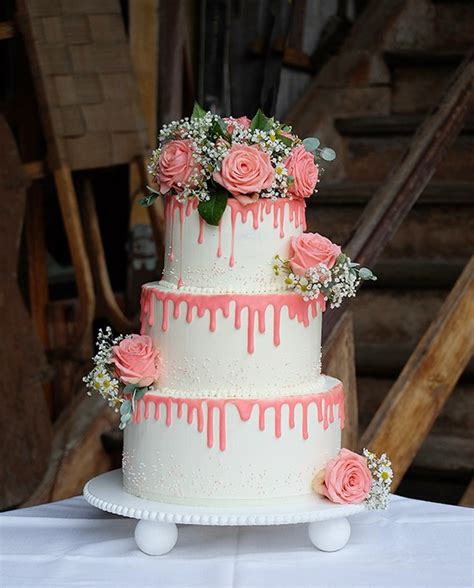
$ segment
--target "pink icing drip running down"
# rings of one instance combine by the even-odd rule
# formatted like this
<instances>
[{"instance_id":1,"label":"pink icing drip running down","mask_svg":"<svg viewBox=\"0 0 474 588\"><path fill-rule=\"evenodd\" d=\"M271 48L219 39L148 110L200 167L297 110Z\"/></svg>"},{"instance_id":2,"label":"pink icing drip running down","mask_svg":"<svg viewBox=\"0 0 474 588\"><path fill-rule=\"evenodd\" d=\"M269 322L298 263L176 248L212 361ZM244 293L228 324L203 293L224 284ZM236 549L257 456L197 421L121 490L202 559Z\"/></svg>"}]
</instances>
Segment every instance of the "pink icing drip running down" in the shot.
<instances>
[{"instance_id":1,"label":"pink icing drip running down","mask_svg":"<svg viewBox=\"0 0 474 588\"><path fill-rule=\"evenodd\" d=\"M226 427L227 405L235 406L242 421L248 421L257 405L259 429L263 432L267 427L267 418L266 411L273 408L273 429L276 437L280 437L282 433L282 406L288 406L288 424L290 428L295 428L295 410L297 406L301 406L301 436L306 440L309 436L308 427L310 406L315 404L317 421L322 424L324 431L335 420L334 413L334 406L338 406L338 417L341 429L344 429L344 394L342 384L338 384L328 391L310 395L289 397L274 399L199 399L163 397L147 393L144 398L138 401L133 417L133 422L137 424L141 422L142 416L146 421L152 413L155 419L160 421L162 413L159 405L164 405L166 409L166 426L171 426L174 412L172 404L177 404L176 418L181 419L183 415L183 405L187 408L186 417L187 423L191 425L194 421L194 415L197 414L197 432L204 432L204 414L206 414L206 424L207 446L211 449L215 443L214 436L215 432L214 413L218 413L219 448L222 452L226 449L227 441ZM150 411L150 404L154 404L154 410Z\"/></svg>"},{"instance_id":2,"label":"pink icing drip running down","mask_svg":"<svg viewBox=\"0 0 474 588\"><path fill-rule=\"evenodd\" d=\"M253 354L255 347L255 320L257 315L259 333L266 332L267 309L270 305L273 309L273 341L275 346L280 345L280 321L282 308L286 306L290 319L296 319L306 327L309 325L309 316L310 308L313 318L317 315L319 305L323 312L325 308L325 303L322 297L316 300L304 301L302 297L294 293L252 295L238 294L219 294L210 296L187 293L178 293L166 291L151 287L143 287L141 303L141 334L145 334L154 324L154 302L153 297L162 302L162 330L167 331L169 324L170 303L173 304L173 319L179 318L181 304L186 305L186 322L191 323L193 319L193 309L197 308L197 317L202 318L207 311L209 315L209 329L213 333L216 329L218 311L227 319L230 315L230 307L231 303L235 304L235 328L240 330L242 321L242 311L246 309L247 323L247 352Z\"/></svg>"},{"instance_id":3,"label":"pink icing drip running down","mask_svg":"<svg viewBox=\"0 0 474 588\"><path fill-rule=\"evenodd\" d=\"M235 264L235 237L237 220L239 216L242 224L246 224L249 216L252 215L252 227L257 230L266 217L273 213L273 227L279 230L280 239L285 237L285 215L288 210L288 220L297 228L301 226L306 230L305 207L304 201L281 198L276 200L266 199L261 199L244 207L238 200L229 197L228 204L230 211L231 235L229 264L232 268ZM179 287L183 286L182 275L182 252L183 226L185 218L190 216L192 212L197 210L199 203L197 199L189 200L185 203L181 203L174 197L166 197L165 214L166 226L169 231L169 243L168 258L173 262L176 258L174 247L174 235L176 212L178 211L180 249L178 253L180 268ZM222 220L218 227L218 247L216 253L218 258L222 257L223 250L222 245ZM204 220L199 216L199 229L197 239L198 244L204 243Z\"/></svg>"}]
</instances>

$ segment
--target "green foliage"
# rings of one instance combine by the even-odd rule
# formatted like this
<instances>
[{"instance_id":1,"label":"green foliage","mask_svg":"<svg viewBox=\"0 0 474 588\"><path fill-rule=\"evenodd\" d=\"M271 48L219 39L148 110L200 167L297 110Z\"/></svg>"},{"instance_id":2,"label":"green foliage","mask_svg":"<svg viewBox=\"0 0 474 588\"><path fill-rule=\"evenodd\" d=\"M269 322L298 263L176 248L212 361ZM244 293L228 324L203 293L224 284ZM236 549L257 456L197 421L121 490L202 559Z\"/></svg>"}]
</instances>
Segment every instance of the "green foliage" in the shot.
<instances>
[{"instance_id":1,"label":"green foliage","mask_svg":"<svg viewBox=\"0 0 474 588\"><path fill-rule=\"evenodd\" d=\"M144 197L139 200L139 204L145 207L149 207L153 204L160 194L159 192L152 187L148 186L147 187L147 188L150 192L144 196Z\"/></svg>"},{"instance_id":2,"label":"green foliage","mask_svg":"<svg viewBox=\"0 0 474 588\"><path fill-rule=\"evenodd\" d=\"M282 142L286 147L291 147L293 144L293 139L289 137L287 137L278 132L277 135L278 140Z\"/></svg>"},{"instance_id":3,"label":"green foliage","mask_svg":"<svg viewBox=\"0 0 474 588\"><path fill-rule=\"evenodd\" d=\"M193 110L192 112L191 119L194 120L202 118L206 115L206 111L200 106L198 102L194 102Z\"/></svg>"},{"instance_id":4,"label":"green foliage","mask_svg":"<svg viewBox=\"0 0 474 588\"><path fill-rule=\"evenodd\" d=\"M231 137L227 131L224 119L219 118L214 120L210 128L210 131L213 138L221 137L227 141L231 142Z\"/></svg>"},{"instance_id":5,"label":"green foliage","mask_svg":"<svg viewBox=\"0 0 474 588\"><path fill-rule=\"evenodd\" d=\"M333 161L336 157L336 153L333 149L326 147L319 151L321 158L328 162Z\"/></svg>"},{"instance_id":6,"label":"green foliage","mask_svg":"<svg viewBox=\"0 0 474 588\"><path fill-rule=\"evenodd\" d=\"M273 118L268 118L259 108L257 112L251 122L251 130L260 130L267 131L272 128Z\"/></svg>"},{"instance_id":7,"label":"green foliage","mask_svg":"<svg viewBox=\"0 0 474 588\"><path fill-rule=\"evenodd\" d=\"M306 151L310 152L311 153L315 153L320 144L320 142L318 138L312 137L308 137L303 140L303 145Z\"/></svg>"},{"instance_id":8,"label":"green foliage","mask_svg":"<svg viewBox=\"0 0 474 588\"><path fill-rule=\"evenodd\" d=\"M358 271L359 277L363 280L371 280L375 281L377 278L369 268L361 267Z\"/></svg>"},{"instance_id":9,"label":"green foliage","mask_svg":"<svg viewBox=\"0 0 474 588\"><path fill-rule=\"evenodd\" d=\"M218 225L227 205L228 193L225 189L215 187L210 193L210 199L199 203L198 210L201 217L209 224L214 226Z\"/></svg>"}]
</instances>

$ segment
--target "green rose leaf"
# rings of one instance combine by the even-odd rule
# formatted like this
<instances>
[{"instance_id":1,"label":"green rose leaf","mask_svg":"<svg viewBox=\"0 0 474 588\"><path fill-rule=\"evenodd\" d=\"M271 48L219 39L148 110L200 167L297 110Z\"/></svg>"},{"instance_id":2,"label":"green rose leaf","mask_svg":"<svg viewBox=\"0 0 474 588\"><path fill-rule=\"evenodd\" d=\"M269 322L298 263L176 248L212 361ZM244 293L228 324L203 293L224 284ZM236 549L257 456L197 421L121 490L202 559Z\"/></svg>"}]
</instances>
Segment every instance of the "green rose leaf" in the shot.
<instances>
[{"instance_id":1,"label":"green rose leaf","mask_svg":"<svg viewBox=\"0 0 474 588\"><path fill-rule=\"evenodd\" d=\"M303 145L306 151L311 152L309 153L314 153L318 147L319 147L320 143L319 139L314 137L308 137L303 140Z\"/></svg>"},{"instance_id":2,"label":"green rose leaf","mask_svg":"<svg viewBox=\"0 0 474 588\"><path fill-rule=\"evenodd\" d=\"M326 161L332 161L336 158L336 154L334 150L330 148L326 147L320 150L320 157Z\"/></svg>"},{"instance_id":3,"label":"green rose leaf","mask_svg":"<svg viewBox=\"0 0 474 588\"><path fill-rule=\"evenodd\" d=\"M146 194L143 198L139 199L139 204L145 207L148 207L152 205L158 197L159 193L155 190L149 187L146 187L150 190L152 190L152 192L148 194Z\"/></svg>"},{"instance_id":4,"label":"green rose leaf","mask_svg":"<svg viewBox=\"0 0 474 588\"><path fill-rule=\"evenodd\" d=\"M272 125L272 119L267 117L259 108L257 112L251 122L250 130L260 130L267 131L271 129Z\"/></svg>"},{"instance_id":5,"label":"green rose leaf","mask_svg":"<svg viewBox=\"0 0 474 588\"><path fill-rule=\"evenodd\" d=\"M218 225L227 205L228 196L228 192L222 188L218 188L210 193L210 199L206 201L201 201L198 207L198 211L201 217L209 224L214 226Z\"/></svg>"},{"instance_id":6,"label":"green rose leaf","mask_svg":"<svg viewBox=\"0 0 474 588\"><path fill-rule=\"evenodd\" d=\"M290 138L283 135L280 134L282 133L277 133L278 140L282 142L285 146L290 147L291 147L293 143L293 139Z\"/></svg>"},{"instance_id":7,"label":"green rose leaf","mask_svg":"<svg viewBox=\"0 0 474 588\"><path fill-rule=\"evenodd\" d=\"M227 133L225 122L220 118L214 120L210 128L210 130L214 137L220 137L228 141L232 140L228 132Z\"/></svg>"},{"instance_id":8,"label":"green rose leaf","mask_svg":"<svg viewBox=\"0 0 474 588\"><path fill-rule=\"evenodd\" d=\"M206 111L200 106L198 102L194 102L193 110L192 112L191 119L194 120L202 118L206 115Z\"/></svg>"}]
</instances>

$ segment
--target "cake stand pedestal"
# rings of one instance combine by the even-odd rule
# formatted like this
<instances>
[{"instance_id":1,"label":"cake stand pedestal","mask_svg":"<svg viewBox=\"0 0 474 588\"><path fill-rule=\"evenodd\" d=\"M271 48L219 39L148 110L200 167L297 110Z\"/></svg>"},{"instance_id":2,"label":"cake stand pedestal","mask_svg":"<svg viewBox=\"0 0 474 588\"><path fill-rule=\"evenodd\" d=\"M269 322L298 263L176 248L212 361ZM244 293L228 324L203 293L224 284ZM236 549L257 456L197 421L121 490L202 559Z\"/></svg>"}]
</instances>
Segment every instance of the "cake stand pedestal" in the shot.
<instances>
[{"instance_id":1,"label":"cake stand pedestal","mask_svg":"<svg viewBox=\"0 0 474 588\"><path fill-rule=\"evenodd\" d=\"M307 523L309 537L314 546L323 551L337 551L345 546L350 536L350 525L347 517L365 510L364 505L338 505L315 495L310 495L287 499L280 503L252 506L241 505L225 507L179 505L148 500L133 496L125 491L122 484L122 473L119 469L101 475L90 480L84 487L84 497L92 505L102 510L122 516L138 519L139 521L135 529L135 540L140 550L149 555L162 555L167 553L175 546L178 536L177 524L184 524L217 526L221 525L232 526L277 525Z\"/></svg>"}]
</instances>

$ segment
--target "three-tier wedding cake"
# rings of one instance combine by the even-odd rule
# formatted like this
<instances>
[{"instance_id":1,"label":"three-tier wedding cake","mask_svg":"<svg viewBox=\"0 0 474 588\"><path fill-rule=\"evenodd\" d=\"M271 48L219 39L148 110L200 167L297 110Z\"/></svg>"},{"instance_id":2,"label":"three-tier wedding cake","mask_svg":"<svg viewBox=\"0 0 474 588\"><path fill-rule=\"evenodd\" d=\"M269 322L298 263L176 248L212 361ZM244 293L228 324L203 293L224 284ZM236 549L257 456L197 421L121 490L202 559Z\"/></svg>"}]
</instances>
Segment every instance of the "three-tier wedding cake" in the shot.
<instances>
[{"instance_id":1,"label":"three-tier wedding cake","mask_svg":"<svg viewBox=\"0 0 474 588\"><path fill-rule=\"evenodd\" d=\"M155 501L192 505L264 504L318 492L337 502L359 502L367 498L373 486L366 457L340 452L344 415L343 383L321 373L321 324L326 305L338 306L344 297L353 296L361 280L374 278L370 271L351 262L335 244L318 234L306 233L306 199L314 193L320 171L318 162L335 158L333 150L320 148L317 138L301 141L290 129L258 112L254 119L221 118L196 106L192 117L164 126L149 168L158 189L144 199L149 206L161 194L165 200L166 242L164 271L160 282L144 284L141 295L141 334L114 338L110 331L100 336L96 367L86 379L89 386L97 389L120 411L124 430L123 485L128 493ZM341 469L346 477L333 484L327 474Z\"/></svg>"}]
</instances>

